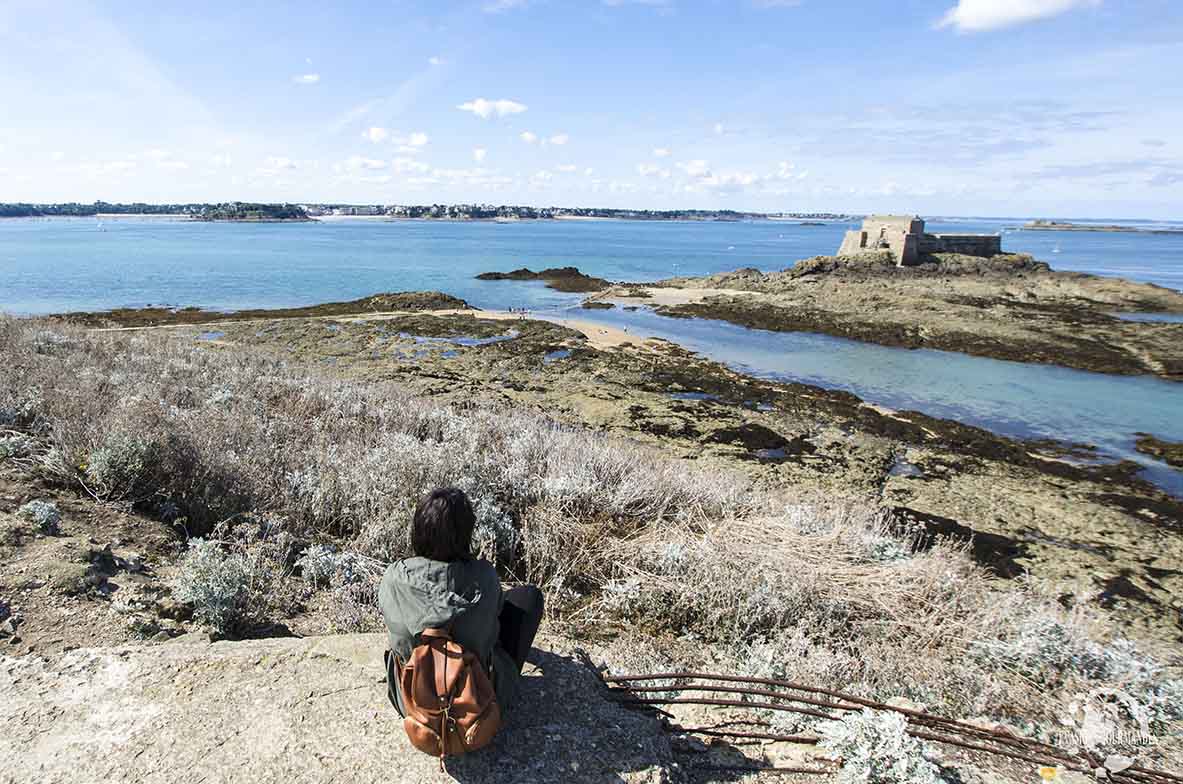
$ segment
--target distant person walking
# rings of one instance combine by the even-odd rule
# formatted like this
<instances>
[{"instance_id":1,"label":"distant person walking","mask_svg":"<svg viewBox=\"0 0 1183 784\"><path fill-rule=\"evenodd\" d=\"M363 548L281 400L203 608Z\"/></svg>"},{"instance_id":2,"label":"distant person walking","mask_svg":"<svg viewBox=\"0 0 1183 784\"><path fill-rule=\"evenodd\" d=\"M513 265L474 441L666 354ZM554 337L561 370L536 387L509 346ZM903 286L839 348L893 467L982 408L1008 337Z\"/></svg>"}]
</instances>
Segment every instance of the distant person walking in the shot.
<instances>
[{"instance_id":1,"label":"distant person walking","mask_svg":"<svg viewBox=\"0 0 1183 784\"><path fill-rule=\"evenodd\" d=\"M409 715L402 684L403 667L424 645L444 635L465 652L473 654L493 687L499 708L508 708L516 694L520 675L543 616L543 595L537 587L526 585L503 591L497 572L491 562L473 557L471 547L475 518L471 503L463 491L455 488L436 489L420 502L411 520L410 541L414 556L389 565L380 583L378 600L388 631L390 649L386 653L388 696L400 715ZM456 662L459 655L448 654Z\"/></svg>"}]
</instances>

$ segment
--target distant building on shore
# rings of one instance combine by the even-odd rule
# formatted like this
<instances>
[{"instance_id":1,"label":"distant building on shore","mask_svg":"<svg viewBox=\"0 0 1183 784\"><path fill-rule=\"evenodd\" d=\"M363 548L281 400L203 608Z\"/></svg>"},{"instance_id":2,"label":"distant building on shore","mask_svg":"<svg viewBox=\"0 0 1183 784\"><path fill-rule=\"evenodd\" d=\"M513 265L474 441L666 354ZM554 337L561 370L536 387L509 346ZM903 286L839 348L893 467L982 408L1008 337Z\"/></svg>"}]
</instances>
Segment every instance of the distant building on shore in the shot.
<instances>
[{"instance_id":1,"label":"distant building on shore","mask_svg":"<svg viewBox=\"0 0 1183 784\"><path fill-rule=\"evenodd\" d=\"M925 232L925 222L917 216L871 215L864 220L861 230L852 230L847 232L837 255L848 256L870 251L889 250L900 267L916 264L922 254L937 253L957 253L967 255L988 257L1002 253L1000 235L964 234L930 234Z\"/></svg>"}]
</instances>

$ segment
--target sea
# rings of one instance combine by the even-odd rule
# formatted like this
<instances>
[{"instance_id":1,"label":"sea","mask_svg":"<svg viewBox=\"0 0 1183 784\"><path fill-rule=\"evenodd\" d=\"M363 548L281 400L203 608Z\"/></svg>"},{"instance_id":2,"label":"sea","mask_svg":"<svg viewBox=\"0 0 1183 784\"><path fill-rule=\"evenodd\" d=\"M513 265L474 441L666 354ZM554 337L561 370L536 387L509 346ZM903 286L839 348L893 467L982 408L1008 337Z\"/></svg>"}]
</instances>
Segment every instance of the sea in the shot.
<instances>
[{"instance_id":1,"label":"sea","mask_svg":"<svg viewBox=\"0 0 1183 784\"><path fill-rule=\"evenodd\" d=\"M1183 498L1183 473L1133 451L1134 433L1147 432L1171 441L1183 441L1183 385L1147 377L1122 377L936 351L891 348L809 333L771 333L714 321L667 319L648 311L587 311L577 308L582 296L552 291L538 282L476 281L478 272L573 266L587 274L614 280L647 281L674 276L704 275L744 267L778 271L805 257L833 254L851 222L804 225L792 221L666 222L600 220L481 222L338 220L288 224L208 223L156 218L0 219L0 311L21 315L153 305L197 306L213 310L281 307L353 299L384 291L440 290L485 309L528 308L543 317L567 315L629 328L634 334L665 337L751 374L852 391L871 403L943 416L1016 437L1054 439L1097 446L1102 459L1132 458L1143 464L1145 477ZM1021 229L1027 217L929 219L929 232L1001 233L1006 251L1030 253L1055 268L1131 279L1183 291L1183 233L1035 231ZM1097 221L1153 230L1179 227L1155 222Z\"/></svg>"}]
</instances>

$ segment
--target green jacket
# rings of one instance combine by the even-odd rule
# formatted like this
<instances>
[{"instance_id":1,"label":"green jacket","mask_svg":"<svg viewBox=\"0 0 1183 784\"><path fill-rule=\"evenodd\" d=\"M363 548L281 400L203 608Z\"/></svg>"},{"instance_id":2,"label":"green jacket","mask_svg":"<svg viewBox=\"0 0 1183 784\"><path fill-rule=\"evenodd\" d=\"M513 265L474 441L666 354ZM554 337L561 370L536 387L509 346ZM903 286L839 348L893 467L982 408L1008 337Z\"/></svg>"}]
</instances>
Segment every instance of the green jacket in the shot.
<instances>
[{"instance_id":1,"label":"green jacket","mask_svg":"<svg viewBox=\"0 0 1183 784\"><path fill-rule=\"evenodd\" d=\"M425 628L451 628L453 639L478 656L490 672L499 703L503 709L508 707L516 695L519 673L513 660L498 644L500 630L499 617L503 600L500 580L493 565L487 561L471 559L447 563L416 556L389 565L379 585L378 601L387 627L391 652L405 662L418 642L417 635ZM388 657L387 671L390 697L401 713L405 713L392 657Z\"/></svg>"}]
</instances>

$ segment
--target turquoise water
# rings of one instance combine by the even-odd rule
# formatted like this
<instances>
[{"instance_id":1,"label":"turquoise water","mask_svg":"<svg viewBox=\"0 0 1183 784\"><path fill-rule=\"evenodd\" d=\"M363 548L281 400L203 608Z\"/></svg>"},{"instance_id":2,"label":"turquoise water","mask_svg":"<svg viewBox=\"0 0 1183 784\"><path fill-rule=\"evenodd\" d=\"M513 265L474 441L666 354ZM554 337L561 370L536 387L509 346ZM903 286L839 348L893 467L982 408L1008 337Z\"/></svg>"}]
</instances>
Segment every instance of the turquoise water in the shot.
<instances>
[{"instance_id":1,"label":"turquoise water","mask_svg":"<svg viewBox=\"0 0 1183 784\"><path fill-rule=\"evenodd\" d=\"M574 221L508 223L388 222L358 221L297 224L207 224L154 219L68 220L0 220L0 310L28 314L160 304L226 309L287 306L357 298L381 291L439 289L484 308L524 307L559 312L579 303L581 296L554 292L537 283L475 281L477 272L570 265L604 278L642 281L677 275L702 275L748 266L775 271L811 255L834 253L849 223L808 226L778 222L741 223ZM1010 435L1095 443L1107 456L1136 458L1148 466L1148 477L1183 495L1183 474L1132 452L1133 434L1141 430L1169 440L1183 440L1183 386L1148 378L1118 377L930 351L909 351L802 333L786 334L747 330L720 322L665 319L643 311L576 311L577 316L675 340L693 349L756 374L849 390L870 402L953 418ZM1033 253L1056 268L1127 277L1183 290L1183 235L1005 231L1004 249ZM930 230L954 232L1003 231L1026 219L930 220Z\"/></svg>"},{"instance_id":2,"label":"turquoise water","mask_svg":"<svg viewBox=\"0 0 1183 784\"><path fill-rule=\"evenodd\" d=\"M296 224L222 224L163 220L18 219L0 221L0 310L29 314L153 304L195 305L216 309L289 306L360 297L380 291L441 289L485 308L561 306L577 298L511 282L478 282L472 278L481 271L573 265L587 273L611 279L650 280L676 275L701 275L749 266L765 270L781 269L807 256L834 253L850 223L804 226L783 222L742 223L583 221L488 223L343 221ZM1016 231L1004 234L1005 249L1030 252L1057 268L1128 277L1183 290L1183 235ZM1023 223L1023 219L929 222L934 231L996 231Z\"/></svg>"},{"instance_id":3,"label":"turquoise water","mask_svg":"<svg viewBox=\"0 0 1183 784\"><path fill-rule=\"evenodd\" d=\"M644 307L635 311L574 311L572 317L627 328L630 334L664 338L753 375L850 391L862 399L899 410L916 410L1020 438L1052 439L1096 445L1102 457L1131 459L1145 465L1145 477L1183 497L1183 473L1134 451L1134 433L1148 432L1170 441L1183 441L1183 385L1148 377L1121 377L1043 365L989 359L945 351L897 349L811 333L782 333L748 329L717 320L665 318Z\"/></svg>"}]
</instances>

